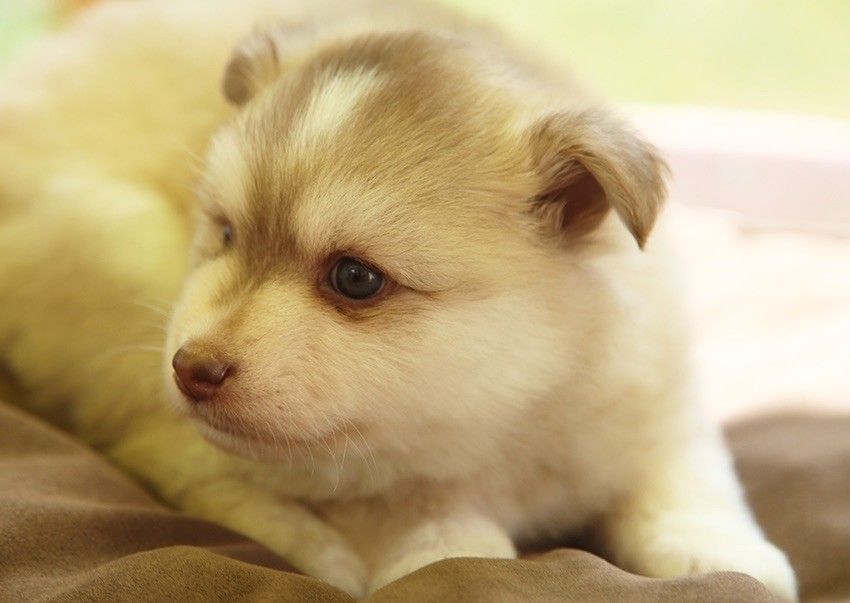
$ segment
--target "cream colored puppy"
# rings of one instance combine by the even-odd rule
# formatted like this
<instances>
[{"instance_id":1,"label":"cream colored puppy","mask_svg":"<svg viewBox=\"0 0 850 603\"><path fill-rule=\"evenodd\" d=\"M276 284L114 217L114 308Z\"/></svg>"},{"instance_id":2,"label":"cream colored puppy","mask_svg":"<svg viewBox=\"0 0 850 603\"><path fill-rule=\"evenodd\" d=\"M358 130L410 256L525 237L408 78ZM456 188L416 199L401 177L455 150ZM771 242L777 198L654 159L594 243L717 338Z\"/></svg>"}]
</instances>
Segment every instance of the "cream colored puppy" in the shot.
<instances>
[{"instance_id":1,"label":"cream colored puppy","mask_svg":"<svg viewBox=\"0 0 850 603\"><path fill-rule=\"evenodd\" d=\"M660 238L648 239L664 200L663 167L653 148L550 68L487 31L430 7L393 3L147 1L101 4L48 43L5 82L0 98L0 330L4 361L28 405L101 448L176 507L242 531L284 555L305 571L360 596L433 561L455 556L514 557L517 542L568 535L597 519L613 560L629 570L657 577L727 569L748 572L785 597L795 598L794 576L783 554L765 540L747 509L721 437L694 405L676 291ZM161 311L174 303L165 344L165 387L161 384Z\"/></svg>"}]
</instances>

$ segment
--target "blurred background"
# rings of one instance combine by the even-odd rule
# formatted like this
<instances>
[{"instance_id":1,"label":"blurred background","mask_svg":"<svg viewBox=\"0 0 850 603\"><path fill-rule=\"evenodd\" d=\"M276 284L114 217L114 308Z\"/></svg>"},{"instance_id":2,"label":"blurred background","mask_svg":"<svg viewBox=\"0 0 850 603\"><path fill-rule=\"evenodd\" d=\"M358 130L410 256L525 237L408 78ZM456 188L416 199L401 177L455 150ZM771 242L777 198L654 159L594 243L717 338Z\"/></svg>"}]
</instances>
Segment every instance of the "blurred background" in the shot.
<instances>
[{"instance_id":1,"label":"blurred background","mask_svg":"<svg viewBox=\"0 0 850 603\"><path fill-rule=\"evenodd\" d=\"M692 104L782 111L850 118L850 2L844 0L530 0L442 0L472 14L486 16L512 32L569 63L607 97L620 102ZM55 24L56 8L74 4L73 0L0 0L0 73L34 34Z\"/></svg>"},{"instance_id":2,"label":"blurred background","mask_svg":"<svg viewBox=\"0 0 850 603\"><path fill-rule=\"evenodd\" d=\"M673 171L671 186L673 232L680 242L683 282L694 318L696 346L695 359L703 393L714 415L727 419L773 408L850 409L850 0L512 0L442 0L466 12L493 20L531 45L571 66L591 87L624 111L667 156ZM0 76L38 35L56 26L74 0L0 0Z\"/></svg>"}]
</instances>

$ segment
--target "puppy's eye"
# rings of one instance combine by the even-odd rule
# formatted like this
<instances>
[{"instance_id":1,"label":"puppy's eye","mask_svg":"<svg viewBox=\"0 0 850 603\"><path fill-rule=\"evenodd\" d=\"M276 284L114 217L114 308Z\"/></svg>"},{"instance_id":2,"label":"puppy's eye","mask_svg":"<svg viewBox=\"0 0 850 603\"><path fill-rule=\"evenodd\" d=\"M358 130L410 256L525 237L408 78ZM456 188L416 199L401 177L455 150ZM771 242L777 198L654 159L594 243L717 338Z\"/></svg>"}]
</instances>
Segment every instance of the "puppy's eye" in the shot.
<instances>
[{"instance_id":1,"label":"puppy's eye","mask_svg":"<svg viewBox=\"0 0 850 603\"><path fill-rule=\"evenodd\" d=\"M348 257L344 257L337 262L331 272L331 284L336 291L343 296L353 300L363 300L377 295L384 288L385 280L382 274L368 267L356 259Z\"/></svg>"},{"instance_id":2,"label":"puppy's eye","mask_svg":"<svg viewBox=\"0 0 850 603\"><path fill-rule=\"evenodd\" d=\"M233 234L233 229L231 224L228 222L223 224L222 229L222 240L225 247L229 247L232 242Z\"/></svg>"}]
</instances>

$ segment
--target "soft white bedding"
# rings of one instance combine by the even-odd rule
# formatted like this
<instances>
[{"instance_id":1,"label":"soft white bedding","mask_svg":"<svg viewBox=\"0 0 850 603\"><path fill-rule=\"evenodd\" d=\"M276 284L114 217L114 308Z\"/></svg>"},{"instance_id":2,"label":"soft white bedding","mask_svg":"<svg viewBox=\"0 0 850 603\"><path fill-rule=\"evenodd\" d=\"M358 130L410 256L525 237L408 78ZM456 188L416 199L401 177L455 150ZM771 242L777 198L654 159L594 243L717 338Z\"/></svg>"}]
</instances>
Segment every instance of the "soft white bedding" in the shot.
<instances>
[{"instance_id":1,"label":"soft white bedding","mask_svg":"<svg viewBox=\"0 0 850 603\"><path fill-rule=\"evenodd\" d=\"M746 226L747 220L735 211L693 206L673 207L674 229L681 248L684 279L694 320L695 364L706 403L716 417L725 419L770 408L847 409L850 398L850 238L803 231L756 229Z\"/></svg>"},{"instance_id":2,"label":"soft white bedding","mask_svg":"<svg viewBox=\"0 0 850 603\"><path fill-rule=\"evenodd\" d=\"M631 113L646 135L661 147L673 168L671 220L681 249L684 280L695 324L695 363L706 404L715 416L725 419L777 407L850 411L850 123L817 118L685 108L637 108Z\"/></svg>"}]
</instances>

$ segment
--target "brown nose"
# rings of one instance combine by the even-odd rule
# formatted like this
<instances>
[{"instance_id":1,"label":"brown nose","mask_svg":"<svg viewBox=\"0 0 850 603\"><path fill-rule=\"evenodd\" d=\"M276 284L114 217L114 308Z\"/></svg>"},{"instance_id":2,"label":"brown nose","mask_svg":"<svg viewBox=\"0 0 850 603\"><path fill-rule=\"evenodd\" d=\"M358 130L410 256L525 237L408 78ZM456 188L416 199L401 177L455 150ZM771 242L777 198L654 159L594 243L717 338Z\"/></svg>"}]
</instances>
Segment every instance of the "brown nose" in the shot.
<instances>
[{"instance_id":1,"label":"brown nose","mask_svg":"<svg viewBox=\"0 0 850 603\"><path fill-rule=\"evenodd\" d=\"M172 363L175 373L175 380L177 385L182 392L196 401L205 401L214 397L217 393L227 377L233 372L234 368L232 364L218 360L210 354L187 345L180 348L173 357Z\"/></svg>"}]
</instances>

